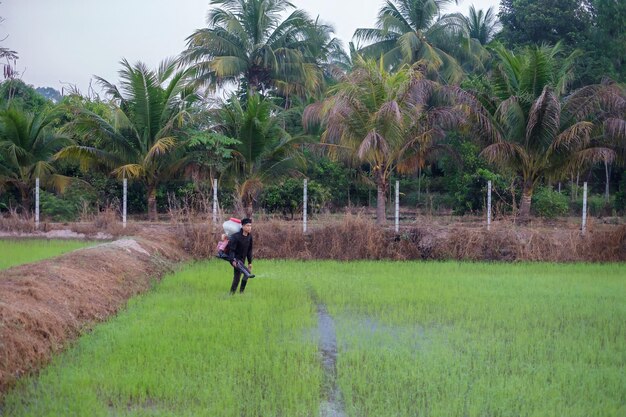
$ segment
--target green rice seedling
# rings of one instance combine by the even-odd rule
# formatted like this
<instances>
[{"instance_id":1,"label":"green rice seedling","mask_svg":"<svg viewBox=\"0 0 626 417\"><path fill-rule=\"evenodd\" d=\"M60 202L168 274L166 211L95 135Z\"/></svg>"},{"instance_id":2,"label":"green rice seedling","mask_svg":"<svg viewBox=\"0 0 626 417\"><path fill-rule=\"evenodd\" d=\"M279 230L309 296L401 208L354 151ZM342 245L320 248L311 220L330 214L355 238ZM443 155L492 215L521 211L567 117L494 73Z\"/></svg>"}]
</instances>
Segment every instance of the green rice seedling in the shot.
<instances>
[{"instance_id":1,"label":"green rice seedling","mask_svg":"<svg viewBox=\"0 0 626 417\"><path fill-rule=\"evenodd\" d=\"M250 281L244 295L228 296L232 269L224 262L214 261L191 265L165 279L151 292L130 300L127 310L81 339L36 378L23 380L6 398L3 415L26 416L319 416L328 379L318 349L318 304L323 305L333 319L337 338L336 382L345 415L353 417L376 416L589 416L618 417L626 414L626 264L502 264L439 262L304 262L255 260L256 279Z\"/></svg>"},{"instance_id":2,"label":"green rice seedling","mask_svg":"<svg viewBox=\"0 0 626 417\"><path fill-rule=\"evenodd\" d=\"M431 263L359 262L349 264L327 263L310 283L328 304L337 321L339 383L349 416L555 416L622 416L626 410L626 265L590 265Z\"/></svg>"},{"instance_id":3,"label":"green rice seedling","mask_svg":"<svg viewBox=\"0 0 626 417\"><path fill-rule=\"evenodd\" d=\"M82 337L75 346L59 357L36 378L24 382L8 396L5 402L5 414L13 416L141 416L317 416L322 374L318 361L317 342L311 335L316 324L310 300L296 280L281 280L251 281L245 294L228 295L232 271L225 262L213 261L189 266L175 274L168 276L150 293L137 297L130 301L128 309L107 323L96 327L93 332Z\"/></svg>"},{"instance_id":4,"label":"green rice seedling","mask_svg":"<svg viewBox=\"0 0 626 417\"><path fill-rule=\"evenodd\" d=\"M63 240L28 240L0 239L0 269L4 269L18 265L33 262L52 257L77 249L92 245L93 242Z\"/></svg>"}]
</instances>

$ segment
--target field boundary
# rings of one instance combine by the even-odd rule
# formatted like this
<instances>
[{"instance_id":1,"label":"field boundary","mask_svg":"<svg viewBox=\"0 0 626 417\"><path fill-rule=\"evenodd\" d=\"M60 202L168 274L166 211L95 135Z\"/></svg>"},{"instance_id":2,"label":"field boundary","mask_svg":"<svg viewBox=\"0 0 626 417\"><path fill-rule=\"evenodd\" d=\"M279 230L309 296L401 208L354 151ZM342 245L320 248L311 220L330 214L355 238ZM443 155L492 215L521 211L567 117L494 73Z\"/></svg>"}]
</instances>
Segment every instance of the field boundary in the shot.
<instances>
[{"instance_id":1,"label":"field boundary","mask_svg":"<svg viewBox=\"0 0 626 417\"><path fill-rule=\"evenodd\" d=\"M103 321L125 306L128 299L149 289L153 282L174 268L177 262L189 259L171 233L162 233L152 230L147 234L123 239L78 250L53 258L0 271L0 398L21 377L37 371L47 364L53 355L63 349L72 341L99 322Z\"/></svg>"},{"instance_id":2,"label":"field boundary","mask_svg":"<svg viewBox=\"0 0 626 417\"><path fill-rule=\"evenodd\" d=\"M517 261L578 262L613 262L626 261L626 225L607 225L589 230L583 235L580 230L564 227L527 227L506 223L494 224L490 231L480 225L459 223L443 225L424 221L403 226L398 233L391 229L377 226L372 222L359 216L347 216L342 222L313 228L306 233L295 225L286 225L282 222L259 222L254 227L256 249L255 256L261 258L359 260L363 259L416 260Z\"/></svg>"}]
</instances>

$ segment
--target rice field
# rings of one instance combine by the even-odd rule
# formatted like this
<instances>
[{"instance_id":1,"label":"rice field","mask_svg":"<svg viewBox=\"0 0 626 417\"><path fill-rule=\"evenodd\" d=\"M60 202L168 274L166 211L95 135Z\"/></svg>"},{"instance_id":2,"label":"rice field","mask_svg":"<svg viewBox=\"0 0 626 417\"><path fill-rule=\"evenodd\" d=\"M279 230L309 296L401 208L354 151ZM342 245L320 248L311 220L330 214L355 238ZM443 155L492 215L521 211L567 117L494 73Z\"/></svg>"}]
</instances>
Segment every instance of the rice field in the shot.
<instances>
[{"instance_id":1,"label":"rice field","mask_svg":"<svg viewBox=\"0 0 626 417\"><path fill-rule=\"evenodd\" d=\"M92 245L92 242L63 240L30 240L0 239L0 269L5 269L14 266L37 261L48 258L54 257L70 251Z\"/></svg>"},{"instance_id":2,"label":"rice field","mask_svg":"<svg viewBox=\"0 0 626 417\"><path fill-rule=\"evenodd\" d=\"M398 416L596 416L626 416L626 264L586 265L391 262L269 261L256 260L254 279L249 282L246 293L229 296L231 270L225 262L213 261L190 265L166 278L149 293L131 300L126 310L83 337L35 378L25 379L5 399L2 416ZM336 349L331 367L325 366L320 339L330 328L320 328L323 313L332 321L333 342L326 345Z\"/></svg>"}]
</instances>

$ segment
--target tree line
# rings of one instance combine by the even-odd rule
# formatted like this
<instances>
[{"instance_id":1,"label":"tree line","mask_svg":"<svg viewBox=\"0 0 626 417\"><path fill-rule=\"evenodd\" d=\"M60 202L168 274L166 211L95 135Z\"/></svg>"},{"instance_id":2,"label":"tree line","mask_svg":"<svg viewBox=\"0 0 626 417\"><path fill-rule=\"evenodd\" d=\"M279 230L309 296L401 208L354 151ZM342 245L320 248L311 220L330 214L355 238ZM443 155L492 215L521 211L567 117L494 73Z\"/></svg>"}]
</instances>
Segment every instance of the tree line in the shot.
<instances>
[{"instance_id":1,"label":"tree line","mask_svg":"<svg viewBox=\"0 0 626 417\"><path fill-rule=\"evenodd\" d=\"M257 208L294 215L299 209L299 178L309 178L312 209L369 203L374 189L378 223L383 223L392 179L401 180L407 203L424 206L426 193L431 209L435 196L442 205L461 213L482 210L482 191L487 180L493 180L503 212L514 212L523 223L533 214L567 214L569 200L576 201L579 181L593 179L597 190L604 186L604 208L620 211L626 206L626 176L623 168L626 145L626 102L624 53L626 6L607 0L557 2L550 0L501 2L500 11L470 9L468 16L442 13L453 0L385 0L373 28L358 28L347 50L333 34L333 27L282 0L211 0L206 26L191 33L180 56L163 60L157 68L121 60L118 83L95 77L103 93L71 91L54 104L21 81L15 67L17 52L3 47L5 81L0 86L0 211L18 207L27 214L31 209L35 178L39 178L45 190L43 202L52 212L76 214L80 204L99 210L119 196L119 179L127 178L140 198L131 201L131 211L146 212L152 220L170 199L207 195L215 179L221 183L221 202L250 217Z\"/></svg>"}]
</instances>

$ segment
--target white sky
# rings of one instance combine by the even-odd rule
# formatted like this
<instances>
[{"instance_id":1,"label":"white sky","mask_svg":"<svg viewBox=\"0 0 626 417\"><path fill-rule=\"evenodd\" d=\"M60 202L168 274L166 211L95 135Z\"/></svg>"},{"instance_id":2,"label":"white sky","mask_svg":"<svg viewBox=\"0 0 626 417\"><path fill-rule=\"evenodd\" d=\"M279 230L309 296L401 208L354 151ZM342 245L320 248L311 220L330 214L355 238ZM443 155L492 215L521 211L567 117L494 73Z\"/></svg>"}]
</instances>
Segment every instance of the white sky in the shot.
<instances>
[{"instance_id":1,"label":"white sky","mask_svg":"<svg viewBox=\"0 0 626 417\"><path fill-rule=\"evenodd\" d=\"M205 18L210 5L208 0L1 0L0 14L5 20L0 26L0 45L18 52L17 68L25 82L36 87L49 86L59 90L65 85L74 84L85 94L92 76L98 75L116 84L118 79L119 61L124 57L132 63L142 61L154 68L163 58L177 55L185 48L185 40L194 30L205 26ZM291 0L296 7L304 9L313 17L320 16L321 20L333 24L337 35L347 45L357 27L374 27L377 12L384 0ZM459 0L459 5L448 11L459 11L465 14L472 3L476 9L498 8L499 0Z\"/></svg>"}]
</instances>

